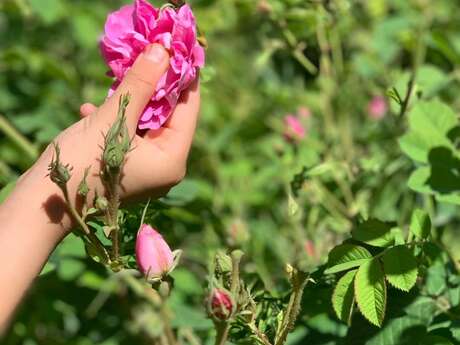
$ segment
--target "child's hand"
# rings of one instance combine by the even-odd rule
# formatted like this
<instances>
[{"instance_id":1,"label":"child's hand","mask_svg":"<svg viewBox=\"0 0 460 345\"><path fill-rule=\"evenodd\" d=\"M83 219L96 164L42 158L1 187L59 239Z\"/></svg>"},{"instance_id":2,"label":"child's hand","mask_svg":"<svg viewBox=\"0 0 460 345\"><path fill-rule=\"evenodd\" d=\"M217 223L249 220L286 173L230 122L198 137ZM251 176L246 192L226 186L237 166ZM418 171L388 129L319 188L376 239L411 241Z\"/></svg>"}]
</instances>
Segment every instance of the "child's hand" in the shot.
<instances>
[{"instance_id":1,"label":"child's hand","mask_svg":"<svg viewBox=\"0 0 460 345\"><path fill-rule=\"evenodd\" d=\"M120 95L129 93L131 97L126 113L130 136L134 136L132 151L128 153L123 171L121 194L122 199L131 199L143 196L161 196L185 176L186 162L195 129L200 103L198 80L183 95L173 114L164 127L158 130L149 130L143 138L135 134L139 117L152 95L158 81L169 67L169 58L165 49L159 45L151 45L141 54L120 85L114 95L98 108L90 104L84 104L81 108L82 119L61 133L56 139L61 151L61 159L64 164L69 164L73 167L71 179L68 184L71 201L75 198L78 185L83 177L86 168L91 165L91 171L86 180L93 194L97 190L100 196L105 191L98 175L104 139L104 135L116 119ZM53 157L53 147L50 146L24 178L38 183L46 178L46 170ZM92 200L92 193L88 200Z\"/></svg>"},{"instance_id":2,"label":"child's hand","mask_svg":"<svg viewBox=\"0 0 460 345\"><path fill-rule=\"evenodd\" d=\"M144 195L158 196L164 194L184 177L187 158L196 124L200 101L198 81L185 93L168 122L160 130L150 131L143 137L135 135L139 117L154 92L157 82L169 67L169 58L165 49L158 45L151 45L139 57L113 96L98 108L87 104L81 107L82 119L61 133L56 139L61 151L61 159L64 164L69 164L73 167L72 176L67 185L71 199L76 200L77 187L82 179L86 168L91 165L91 171L86 182L92 191L87 200L91 199L96 189L99 195L105 193L98 174L104 139L103 134L107 132L117 117L119 97L123 94L129 93L131 97L126 113L129 132L134 138L132 151L127 154L121 181L122 188L121 195L122 199L134 198ZM49 146L33 167L19 179L13 192L0 206L0 260L2 267L0 278L0 335L7 325L7 321L28 287L40 271L49 255L57 244L69 231L72 223L63 199L62 191L47 176L47 169L53 157L53 147Z\"/></svg>"}]
</instances>

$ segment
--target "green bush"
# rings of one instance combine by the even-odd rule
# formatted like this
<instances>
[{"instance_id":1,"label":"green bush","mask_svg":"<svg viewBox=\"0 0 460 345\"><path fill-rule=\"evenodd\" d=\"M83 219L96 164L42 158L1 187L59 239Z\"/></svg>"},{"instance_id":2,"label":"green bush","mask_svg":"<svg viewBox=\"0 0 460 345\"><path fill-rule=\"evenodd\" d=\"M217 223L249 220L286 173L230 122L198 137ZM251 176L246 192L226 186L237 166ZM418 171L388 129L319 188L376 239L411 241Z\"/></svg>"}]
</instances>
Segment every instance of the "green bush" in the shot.
<instances>
[{"instance_id":1,"label":"green bush","mask_svg":"<svg viewBox=\"0 0 460 345\"><path fill-rule=\"evenodd\" d=\"M264 333L273 345L295 285L284 272L287 262L299 272L310 272L300 305L301 311L287 344L369 344L460 344L460 242L458 236L460 193L460 161L458 112L460 108L460 4L455 0L196 0L190 1L209 46L206 67L201 73L203 101L200 121L189 162L187 178L164 198L152 203L145 220L160 230L172 247L184 250L181 263L172 274L176 284L169 301L174 332L182 344L212 344L215 338L214 323L207 318L204 302L209 272L213 273L215 252L238 248L245 252L240 272L256 306L253 323L241 316L233 320L229 339L234 345L263 343L257 332ZM106 15L128 1L60 0L0 0L0 169L1 201L18 177L61 130L76 120L82 102L102 103L111 82L97 46ZM102 266L87 257L82 241L71 234L53 253L10 328L4 344L151 344L162 332L162 317L139 295ZM123 209L123 253L133 263L134 242L144 204ZM286 133L285 115L298 116L307 133L302 139ZM371 115L370 102L376 97L382 97L388 109L379 116ZM101 233L101 223L96 221L91 225Z\"/></svg>"}]
</instances>

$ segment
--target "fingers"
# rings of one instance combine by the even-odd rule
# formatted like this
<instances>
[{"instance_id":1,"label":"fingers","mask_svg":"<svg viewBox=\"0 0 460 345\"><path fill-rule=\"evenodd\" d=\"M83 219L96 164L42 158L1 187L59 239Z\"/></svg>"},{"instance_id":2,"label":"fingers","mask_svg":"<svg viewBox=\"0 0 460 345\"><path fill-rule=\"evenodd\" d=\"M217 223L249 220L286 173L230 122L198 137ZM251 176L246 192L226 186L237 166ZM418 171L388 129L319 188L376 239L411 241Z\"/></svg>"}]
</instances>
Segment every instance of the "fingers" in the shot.
<instances>
[{"instance_id":1,"label":"fingers","mask_svg":"<svg viewBox=\"0 0 460 345\"><path fill-rule=\"evenodd\" d=\"M127 125L131 132L135 132L139 118L142 112L154 93L157 84L160 79L167 70L169 65L169 56L166 50L160 44L152 44L139 56L124 78L120 85L117 88L115 92L99 109L98 116L105 120L112 122L116 115L120 96L129 93L130 95L130 102L127 109Z\"/></svg>"},{"instance_id":2,"label":"fingers","mask_svg":"<svg viewBox=\"0 0 460 345\"><path fill-rule=\"evenodd\" d=\"M149 130L146 134L145 139L153 143L163 150L171 152L178 153L182 159L186 159L191 146L197 123L200 105L200 97L199 80L198 79L182 94L181 98L169 120L165 123L164 127L157 130Z\"/></svg>"},{"instance_id":3,"label":"fingers","mask_svg":"<svg viewBox=\"0 0 460 345\"><path fill-rule=\"evenodd\" d=\"M83 118L91 115L96 112L97 108L94 104L90 103L85 103L81 105L80 110L80 114L81 118Z\"/></svg>"}]
</instances>

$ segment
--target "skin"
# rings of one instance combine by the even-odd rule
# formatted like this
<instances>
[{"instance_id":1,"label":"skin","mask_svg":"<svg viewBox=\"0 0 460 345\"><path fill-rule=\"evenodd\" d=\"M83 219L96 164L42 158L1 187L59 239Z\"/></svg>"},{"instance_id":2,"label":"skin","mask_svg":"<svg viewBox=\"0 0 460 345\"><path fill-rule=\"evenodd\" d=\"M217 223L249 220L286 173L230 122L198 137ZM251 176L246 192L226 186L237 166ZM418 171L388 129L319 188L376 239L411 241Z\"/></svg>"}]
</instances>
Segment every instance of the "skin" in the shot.
<instances>
[{"instance_id":1,"label":"skin","mask_svg":"<svg viewBox=\"0 0 460 345\"><path fill-rule=\"evenodd\" d=\"M75 201L77 187L84 174L85 168L92 166L87 182L93 194L96 189L100 195L105 191L98 177L99 161L103 139L102 133L106 133L115 119L117 114L119 97L124 94L129 93L131 97L127 110L127 125L131 136L134 136L133 149L128 155L123 172L121 197L123 201L141 198L147 196L157 197L164 194L185 176L187 159L197 122L200 103L199 84L198 80L183 94L179 103L168 121L161 129L148 131L143 137L136 135L137 123L142 111L153 94L157 83L169 66L169 56L166 50L159 45L155 44L148 47L138 58L113 96L108 99L99 107L87 103L82 105L80 111L81 119L58 135L55 140L61 148L61 161L73 167L71 179L68 184L70 198ZM14 190L5 202L0 205L0 335L5 331L14 312L27 290L40 272L54 248L70 231L72 222L64 203L61 191L47 177L47 168L52 159L53 149L50 145L31 168L20 177ZM90 194L88 200L93 200Z\"/></svg>"}]
</instances>

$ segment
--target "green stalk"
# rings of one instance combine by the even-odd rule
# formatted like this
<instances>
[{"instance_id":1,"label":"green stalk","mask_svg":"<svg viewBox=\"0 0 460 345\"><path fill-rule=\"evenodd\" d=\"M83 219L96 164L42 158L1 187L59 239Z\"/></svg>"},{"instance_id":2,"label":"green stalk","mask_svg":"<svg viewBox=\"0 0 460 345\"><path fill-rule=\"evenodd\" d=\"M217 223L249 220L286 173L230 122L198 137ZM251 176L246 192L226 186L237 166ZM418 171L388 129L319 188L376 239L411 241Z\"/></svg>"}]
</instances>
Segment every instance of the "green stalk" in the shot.
<instances>
[{"instance_id":1,"label":"green stalk","mask_svg":"<svg viewBox=\"0 0 460 345\"><path fill-rule=\"evenodd\" d=\"M100 241L98 237L91 231L87 225L83 220L71 202L69 196L68 192L67 185L63 185L62 189L64 196L65 201L69 211L74 219L79 225L83 231L85 235L94 246L98 253L101 259L108 263L110 262L110 259L106 249Z\"/></svg>"},{"instance_id":2,"label":"green stalk","mask_svg":"<svg viewBox=\"0 0 460 345\"><path fill-rule=\"evenodd\" d=\"M0 115L0 131L4 133L11 141L25 153L32 162L38 158L39 153L37 148L25 137L16 129L12 126L4 116Z\"/></svg>"},{"instance_id":3,"label":"green stalk","mask_svg":"<svg viewBox=\"0 0 460 345\"><path fill-rule=\"evenodd\" d=\"M230 331L230 326L229 322L221 322L216 324L216 328L217 332L216 338L215 345L224 345L226 342L228 337L229 329Z\"/></svg>"}]
</instances>

